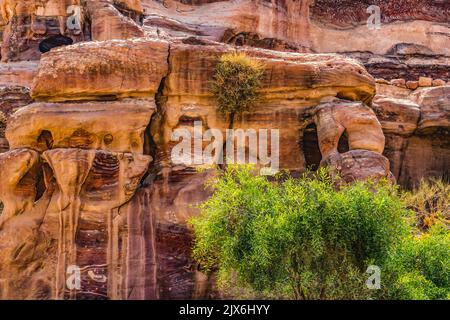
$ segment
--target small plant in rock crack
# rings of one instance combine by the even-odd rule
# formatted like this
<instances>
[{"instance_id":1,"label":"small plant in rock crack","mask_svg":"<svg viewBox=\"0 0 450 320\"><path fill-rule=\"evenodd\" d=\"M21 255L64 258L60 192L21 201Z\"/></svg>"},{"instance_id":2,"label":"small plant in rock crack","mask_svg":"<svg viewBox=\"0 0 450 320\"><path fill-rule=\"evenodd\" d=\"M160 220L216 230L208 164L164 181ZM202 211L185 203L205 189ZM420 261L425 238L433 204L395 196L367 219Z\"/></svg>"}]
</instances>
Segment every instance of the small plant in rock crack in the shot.
<instances>
[{"instance_id":1,"label":"small plant in rock crack","mask_svg":"<svg viewBox=\"0 0 450 320\"><path fill-rule=\"evenodd\" d=\"M221 56L216 68L216 72L213 80L211 84L211 89L214 94L217 101L218 110L222 113L229 114L232 120L235 114L240 114L248 109L258 98L258 92L261 86L261 82L264 72L264 64L254 58L248 57L245 53L239 52L232 52Z\"/></svg>"},{"instance_id":2,"label":"small plant in rock crack","mask_svg":"<svg viewBox=\"0 0 450 320\"><path fill-rule=\"evenodd\" d=\"M7 123L7 119L5 114L1 111L0 112L0 137L4 137L5 136L5 132Z\"/></svg>"}]
</instances>

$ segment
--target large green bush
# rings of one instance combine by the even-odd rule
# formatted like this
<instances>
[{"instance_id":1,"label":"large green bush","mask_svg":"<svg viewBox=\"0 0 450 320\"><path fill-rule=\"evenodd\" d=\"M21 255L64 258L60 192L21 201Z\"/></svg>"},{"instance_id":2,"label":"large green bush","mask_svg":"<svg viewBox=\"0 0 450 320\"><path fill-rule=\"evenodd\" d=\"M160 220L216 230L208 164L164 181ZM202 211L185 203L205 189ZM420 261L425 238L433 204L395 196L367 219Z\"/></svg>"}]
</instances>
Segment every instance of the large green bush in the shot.
<instances>
[{"instance_id":1,"label":"large green bush","mask_svg":"<svg viewBox=\"0 0 450 320\"><path fill-rule=\"evenodd\" d=\"M216 72L213 80L211 84L211 88L217 101L218 109L220 112L231 115L238 114L249 109L251 104L255 102L258 96L258 91L261 85L261 81L264 71L264 67L262 63L255 59L248 57L245 53L233 52L221 56L216 68Z\"/></svg>"},{"instance_id":2,"label":"large green bush","mask_svg":"<svg viewBox=\"0 0 450 320\"><path fill-rule=\"evenodd\" d=\"M419 234L412 234L404 238L400 244L393 249L385 266L386 279L385 294L388 298L409 299L450 299L450 233L443 223L437 223L430 228L428 232Z\"/></svg>"},{"instance_id":3,"label":"large green bush","mask_svg":"<svg viewBox=\"0 0 450 320\"><path fill-rule=\"evenodd\" d=\"M267 297L305 299L340 299L369 298L375 295L376 290L368 290L364 284L368 276L365 272L368 265L373 264L381 266L388 256L389 250L395 246L406 232L406 225L401 217L408 214L396 195L396 190L388 184L357 183L336 188L325 170L321 170L312 177L305 176L297 180L289 178L274 182L268 181L266 177L255 175L249 167L230 166L213 184L215 194L201 206L201 215L191 221L195 232L193 255L207 270L217 270L219 284L223 290L236 294L235 288L242 288L241 292L251 293L256 297Z\"/></svg>"}]
</instances>

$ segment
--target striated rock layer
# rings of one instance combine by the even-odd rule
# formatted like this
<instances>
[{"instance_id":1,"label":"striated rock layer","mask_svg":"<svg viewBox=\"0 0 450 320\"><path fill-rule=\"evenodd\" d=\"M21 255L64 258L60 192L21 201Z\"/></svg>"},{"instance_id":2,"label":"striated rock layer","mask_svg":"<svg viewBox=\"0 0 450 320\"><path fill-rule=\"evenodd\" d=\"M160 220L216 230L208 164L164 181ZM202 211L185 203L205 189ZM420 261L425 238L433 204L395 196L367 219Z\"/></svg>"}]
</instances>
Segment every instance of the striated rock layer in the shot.
<instances>
[{"instance_id":1,"label":"striated rock layer","mask_svg":"<svg viewBox=\"0 0 450 320\"><path fill-rule=\"evenodd\" d=\"M397 178L400 185L407 187L412 187L416 185L424 178L442 178L447 181L450 176L449 170L450 166L450 86L426 88L417 90L404 96L388 97L380 94L374 99L373 108L381 122L386 138L385 156L390 159L392 172Z\"/></svg>"},{"instance_id":2,"label":"striated rock layer","mask_svg":"<svg viewBox=\"0 0 450 320\"><path fill-rule=\"evenodd\" d=\"M443 1L386 1L348 1L310 0L247 0L227 1L205 0L43 0L0 0L0 32L1 50L0 77L0 211L0 299L189 299L221 297L214 284L214 276L201 273L198 265L190 256L192 241L187 221L198 213L197 205L212 193L204 184L217 173L197 163L179 161L171 156L179 141L174 134L180 129L192 134L197 124L203 134L209 129L224 137L227 129L244 130L279 129L279 166L296 174L325 165L347 182L363 179L390 179L405 187L414 187L423 178L439 177L449 180L450 157L449 12ZM218 113L210 85L219 56L235 50L243 51L266 66L260 96L247 113L231 118ZM381 29L369 30L367 7L373 4L381 6ZM219 160L223 157L224 143L215 144ZM199 155L193 142L192 159ZM233 158L238 148L236 144L230 149ZM199 142L203 148L209 144L206 140Z\"/></svg>"}]
</instances>

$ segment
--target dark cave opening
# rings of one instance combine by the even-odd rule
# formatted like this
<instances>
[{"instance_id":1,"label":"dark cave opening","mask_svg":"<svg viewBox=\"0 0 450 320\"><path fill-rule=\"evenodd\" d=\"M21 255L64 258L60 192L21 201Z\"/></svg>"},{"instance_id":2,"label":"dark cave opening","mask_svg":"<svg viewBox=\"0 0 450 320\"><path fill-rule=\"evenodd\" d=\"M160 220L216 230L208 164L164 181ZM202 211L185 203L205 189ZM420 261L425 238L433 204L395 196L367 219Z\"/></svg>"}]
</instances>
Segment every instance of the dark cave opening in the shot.
<instances>
[{"instance_id":1,"label":"dark cave opening","mask_svg":"<svg viewBox=\"0 0 450 320\"><path fill-rule=\"evenodd\" d=\"M317 133L317 128L315 124L310 124L303 130L302 148L305 159L305 164L306 168L310 170L315 171L319 168L322 157L319 146L318 134Z\"/></svg>"},{"instance_id":2,"label":"dark cave opening","mask_svg":"<svg viewBox=\"0 0 450 320\"><path fill-rule=\"evenodd\" d=\"M53 145L53 137L50 131L46 130L42 130L37 140L38 147L41 152L51 149Z\"/></svg>"},{"instance_id":3,"label":"dark cave opening","mask_svg":"<svg viewBox=\"0 0 450 320\"><path fill-rule=\"evenodd\" d=\"M39 44L39 49L41 53L45 53L50 51L52 49L57 47L69 45L73 44L73 40L71 38L61 35L55 35L42 40Z\"/></svg>"},{"instance_id":4,"label":"dark cave opening","mask_svg":"<svg viewBox=\"0 0 450 320\"><path fill-rule=\"evenodd\" d=\"M44 170L42 166L41 167L39 171L38 169L38 173L36 177L36 191L35 202L41 199L47 188L46 184L45 183ZM43 165L47 165L47 166L49 165L45 164Z\"/></svg>"},{"instance_id":5,"label":"dark cave opening","mask_svg":"<svg viewBox=\"0 0 450 320\"><path fill-rule=\"evenodd\" d=\"M348 136L347 131L344 131L339 140L338 145L338 152L340 153L344 153L349 151L350 150L349 147Z\"/></svg>"}]
</instances>

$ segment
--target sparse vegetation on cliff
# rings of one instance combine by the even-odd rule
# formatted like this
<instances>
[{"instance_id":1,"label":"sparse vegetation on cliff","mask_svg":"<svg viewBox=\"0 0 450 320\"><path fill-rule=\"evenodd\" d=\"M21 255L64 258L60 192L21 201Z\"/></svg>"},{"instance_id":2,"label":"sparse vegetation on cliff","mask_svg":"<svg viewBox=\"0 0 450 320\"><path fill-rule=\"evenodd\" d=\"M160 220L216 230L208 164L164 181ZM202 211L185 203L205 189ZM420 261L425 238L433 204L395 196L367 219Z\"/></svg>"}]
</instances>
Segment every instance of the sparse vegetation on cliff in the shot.
<instances>
[{"instance_id":1,"label":"sparse vegetation on cliff","mask_svg":"<svg viewBox=\"0 0 450 320\"><path fill-rule=\"evenodd\" d=\"M232 52L221 56L216 68L216 72L213 80L211 84L211 89L216 98L218 110L222 113L229 114L239 114L248 110L251 104L255 102L258 96L258 91L261 85L261 81L264 71L264 65L256 59L249 57L244 53L240 52Z\"/></svg>"},{"instance_id":2,"label":"sparse vegetation on cliff","mask_svg":"<svg viewBox=\"0 0 450 320\"><path fill-rule=\"evenodd\" d=\"M418 187L413 190L403 194L403 198L408 208L412 210L416 213L418 220L418 227L425 230L429 228L438 222L442 222L450 227L450 184L443 181L435 179L430 181L422 181Z\"/></svg>"},{"instance_id":3,"label":"sparse vegetation on cliff","mask_svg":"<svg viewBox=\"0 0 450 320\"><path fill-rule=\"evenodd\" d=\"M0 112L0 137L4 137L5 136L5 132L7 123L7 119L5 114L1 111Z\"/></svg>"}]
</instances>

